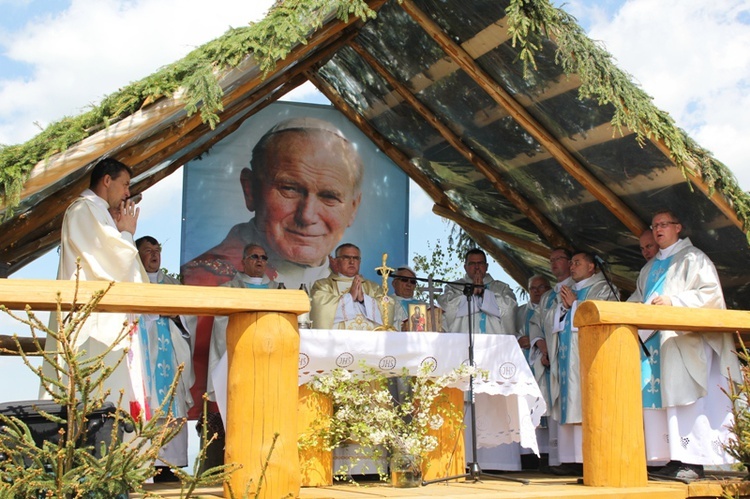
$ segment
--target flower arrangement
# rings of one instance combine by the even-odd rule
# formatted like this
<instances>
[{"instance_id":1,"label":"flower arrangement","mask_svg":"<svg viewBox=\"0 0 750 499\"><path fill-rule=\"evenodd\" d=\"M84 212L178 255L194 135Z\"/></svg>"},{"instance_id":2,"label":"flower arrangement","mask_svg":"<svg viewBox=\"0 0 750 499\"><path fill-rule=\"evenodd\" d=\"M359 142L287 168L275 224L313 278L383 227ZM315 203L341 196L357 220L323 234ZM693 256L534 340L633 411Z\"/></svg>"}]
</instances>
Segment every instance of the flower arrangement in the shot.
<instances>
[{"instance_id":1,"label":"flower arrangement","mask_svg":"<svg viewBox=\"0 0 750 499\"><path fill-rule=\"evenodd\" d=\"M338 479L347 478L349 471L356 462L366 457L377 461L385 457L385 451L394 456L412 456L411 461L418 466L420 458L434 450L438 444L437 438L430 433L442 427L446 419L459 422L463 419L462 409L441 403L445 397L441 390L471 376L487 377L487 372L464 364L441 376L431 376L434 365L426 364L421 367L416 376L411 376L405 369L401 377L389 379L376 369L364 367L358 373L336 368L329 374L316 377L309 385L312 390L330 397L333 404L333 416L328 420L320 420L310 433L301 438L300 445L303 449L313 447L330 450L347 443L356 442L358 446L356 459L334 472ZM384 479L385 471L380 465L376 472Z\"/></svg>"}]
</instances>

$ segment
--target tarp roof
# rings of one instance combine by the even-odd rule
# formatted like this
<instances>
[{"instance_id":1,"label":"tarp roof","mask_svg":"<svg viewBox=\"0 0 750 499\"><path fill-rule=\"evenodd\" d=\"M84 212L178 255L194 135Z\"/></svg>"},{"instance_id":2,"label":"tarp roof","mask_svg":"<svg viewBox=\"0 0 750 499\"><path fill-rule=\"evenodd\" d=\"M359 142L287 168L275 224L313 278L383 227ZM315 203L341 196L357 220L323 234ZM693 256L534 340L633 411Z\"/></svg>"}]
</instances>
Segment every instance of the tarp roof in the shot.
<instances>
[{"instance_id":1,"label":"tarp roof","mask_svg":"<svg viewBox=\"0 0 750 499\"><path fill-rule=\"evenodd\" d=\"M729 171L675 127L669 116L653 107L650 98L611 63L610 56L588 38L570 16L545 1L448 0L367 1L378 14L374 19L340 18L326 12L320 25L304 32L305 43L290 42L288 55L271 40L266 45L284 57L265 75L269 56L255 38L263 26L234 30L198 51L199 58L207 59L223 91L217 125L185 110L191 103L210 118L211 95L194 92L204 82L211 83L212 74L202 74L188 58L136 84L141 99L119 107L106 100L89 126L61 121L37 139L15 149L0 150L0 170L7 170L38 156L14 208L10 185L6 180L0 240L0 259L11 273L57 244L64 209L86 186L88 169L102 157L113 156L136 169L132 192L142 192L238 128L242 121L308 79L434 199L436 213L457 222L520 283L536 272L547 272L549 251L557 245L592 250L606 257L617 285L630 290L643 263L636 236L648 225L652 211L664 207L674 209L687 225L691 239L716 262L730 307L750 309L750 250L747 233L750 201ZM299 9L285 12L285 2L279 2L266 19L280 24L274 16L307 19ZM141 89L165 80L183 85L178 91L149 94ZM351 7L359 2L339 0L340 6ZM56 155L53 147L44 144L64 144ZM81 137L70 132L79 126Z\"/></svg>"}]
</instances>

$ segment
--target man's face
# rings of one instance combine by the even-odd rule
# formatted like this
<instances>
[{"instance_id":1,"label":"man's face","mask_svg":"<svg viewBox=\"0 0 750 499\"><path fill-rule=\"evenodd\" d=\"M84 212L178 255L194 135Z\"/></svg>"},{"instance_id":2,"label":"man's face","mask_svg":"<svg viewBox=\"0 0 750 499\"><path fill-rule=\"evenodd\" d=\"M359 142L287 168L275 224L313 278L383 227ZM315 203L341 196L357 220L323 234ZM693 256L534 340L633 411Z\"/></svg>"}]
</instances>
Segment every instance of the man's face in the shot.
<instances>
[{"instance_id":1,"label":"man's face","mask_svg":"<svg viewBox=\"0 0 750 499\"><path fill-rule=\"evenodd\" d=\"M656 242L652 231L645 231L640 237L640 249L643 256L646 261L650 260L658 253L659 247Z\"/></svg>"},{"instance_id":2,"label":"man's face","mask_svg":"<svg viewBox=\"0 0 750 499\"><path fill-rule=\"evenodd\" d=\"M652 230L654 238L660 249L665 249L678 241L680 232L682 229L682 225L674 221L669 214L663 214L657 214L652 221Z\"/></svg>"},{"instance_id":3,"label":"man's face","mask_svg":"<svg viewBox=\"0 0 750 499\"><path fill-rule=\"evenodd\" d=\"M573 255L570 266L570 274L575 282L579 282L594 275L595 265L587 260L583 254Z\"/></svg>"},{"instance_id":4,"label":"man's face","mask_svg":"<svg viewBox=\"0 0 750 499\"><path fill-rule=\"evenodd\" d=\"M130 196L129 186L131 178L129 174L125 171L122 171L114 178L108 175L104 175L103 181L106 188L106 200L110 208L114 208L117 207Z\"/></svg>"},{"instance_id":5,"label":"man's face","mask_svg":"<svg viewBox=\"0 0 750 499\"><path fill-rule=\"evenodd\" d=\"M264 249L256 246L252 246L247 249L243 258L243 269L244 273L251 277L261 277L265 274L268 257Z\"/></svg>"},{"instance_id":6,"label":"man's face","mask_svg":"<svg viewBox=\"0 0 750 499\"><path fill-rule=\"evenodd\" d=\"M143 241L138 251L139 255L144 267L147 272L152 273L157 272L161 266L161 248L159 244L153 244L147 241Z\"/></svg>"},{"instance_id":7,"label":"man's face","mask_svg":"<svg viewBox=\"0 0 750 499\"><path fill-rule=\"evenodd\" d=\"M478 278L483 280L487 273L488 265L485 258L482 254L469 254L464 267L468 276L472 279Z\"/></svg>"},{"instance_id":8,"label":"man's face","mask_svg":"<svg viewBox=\"0 0 750 499\"><path fill-rule=\"evenodd\" d=\"M264 231L269 246L284 259L306 265L322 265L343 236L344 232L354 221L362 195L356 187L356 164L351 147L338 137L329 133L315 133L283 132L269 147L266 157L266 174L255 175L247 169L242 172L242 182L248 208L256 213L255 222L260 231Z\"/></svg>"},{"instance_id":9,"label":"man's face","mask_svg":"<svg viewBox=\"0 0 750 499\"><path fill-rule=\"evenodd\" d=\"M543 294L550 289L549 285L544 279L540 278L535 278L530 281L529 286L529 294L530 302L534 304L538 304Z\"/></svg>"},{"instance_id":10,"label":"man's face","mask_svg":"<svg viewBox=\"0 0 750 499\"><path fill-rule=\"evenodd\" d=\"M353 277L359 273L361 258L359 250L352 247L347 247L340 249L337 255L337 262L340 274L347 277Z\"/></svg>"},{"instance_id":11,"label":"man's face","mask_svg":"<svg viewBox=\"0 0 750 499\"><path fill-rule=\"evenodd\" d=\"M571 272L570 267L570 261L563 250L554 250L550 256L550 269L552 273L559 282L569 277Z\"/></svg>"},{"instance_id":12,"label":"man's face","mask_svg":"<svg viewBox=\"0 0 750 499\"><path fill-rule=\"evenodd\" d=\"M394 275L393 282L393 287L396 295L405 298L413 298L417 282L413 273L405 269L397 271Z\"/></svg>"}]
</instances>

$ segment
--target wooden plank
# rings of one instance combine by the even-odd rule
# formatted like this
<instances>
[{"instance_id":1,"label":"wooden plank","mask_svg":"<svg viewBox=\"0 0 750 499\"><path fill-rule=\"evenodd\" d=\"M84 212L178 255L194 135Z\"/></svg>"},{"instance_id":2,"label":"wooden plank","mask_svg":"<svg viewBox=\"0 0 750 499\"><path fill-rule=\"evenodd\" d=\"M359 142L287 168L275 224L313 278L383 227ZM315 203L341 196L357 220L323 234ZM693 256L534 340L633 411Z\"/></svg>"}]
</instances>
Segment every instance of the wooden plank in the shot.
<instances>
[{"instance_id":1,"label":"wooden plank","mask_svg":"<svg viewBox=\"0 0 750 499\"><path fill-rule=\"evenodd\" d=\"M299 339L296 314L254 312L230 315L227 329L227 343L228 363L225 462L242 464L241 468L232 473L225 487L225 496L229 498L231 489L236 497L244 497L249 487L250 497L268 499L299 496L301 481L299 457L297 446L298 434L298 383Z\"/></svg>"},{"instance_id":2,"label":"wooden plank","mask_svg":"<svg viewBox=\"0 0 750 499\"><path fill-rule=\"evenodd\" d=\"M165 315L228 315L239 312L260 311L288 312L298 315L309 311L309 297L301 290L267 290L196 286L158 286L148 283L134 283L116 282L105 294L96 309L99 312L151 313ZM0 280L0 303L12 310L22 310L28 305L35 311L56 311L58 292L62 300L64 310L68 310L73 302L83 305L94 293L106 290L110 283L102 281L80 281L76 296L76 282L65 280L7 280Z\"/></svg>"},{"instance_id":3,"label":"wooden plank","mask_svg":"<svg viewBox=\"0 0 750 499\"><path fill-rule=\"evenodd\" d=\"M582 395L583 450L584 484L595 487L641 487L647 484L647 475L640 377L631 375L640 371L640 352L636 328L631 326L589 326L578 329Z\"/></svg>"},{"instance_id":4,"label":"wooden plank","mask_svg":"<svg viewBox=\"0 0 750 499\"><path fill-rule=\"evenodd\" d=\"M519 103L491 77L479 67L475 60L430 18L410 0L403 0L401 6L461 67L464 71L502 107L506 109L516 122L522 127L538 142L552 154L559 164L590 192L634 234L639 235L647 226L630 208L605 185L581 165L561 143Z\"/></svg>"},{"instance_id":5,"label":"wooden plank","mask_svg":"<svg viewBox=\"0 0 750 499\"><path fill-rule=\"evenodd\" d=\"M634 303L594 301L585 301L578 306L574 321L575 327L580 327L592 325L633 325L640 329L725 332L750 331L750 311L709 309L665 306L657 306Z\"/></svg>"},{"instance_id":6,"label":"wooden plank","mask_svg":"<svg viewBox=\"0 0 750 499\"><path fill-rule=\"evenodd\" d=\"M351 43L351 47L382 77L402 96L413 109L445 139L447 143L463 156L490 182L497 191L501 194L533 223L544 237L554 247L567 245L567 240L545 216L500 176L497 165L491 165L464 143L462 139L434 113L426 106L399 81L381 64L359 44Z\"/></svg>"}]
</instances>

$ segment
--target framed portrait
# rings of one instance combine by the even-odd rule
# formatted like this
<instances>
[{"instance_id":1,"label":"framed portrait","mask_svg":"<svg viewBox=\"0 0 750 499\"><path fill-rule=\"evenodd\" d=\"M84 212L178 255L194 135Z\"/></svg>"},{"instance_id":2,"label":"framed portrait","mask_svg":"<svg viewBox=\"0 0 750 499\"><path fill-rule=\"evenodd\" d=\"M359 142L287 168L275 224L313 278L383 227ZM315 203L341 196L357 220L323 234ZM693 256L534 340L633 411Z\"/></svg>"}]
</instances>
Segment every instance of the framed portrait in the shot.
<instances>
[{"instance_id":1,"label":"framed portrait","mask_svg":"<svg viewBox=\"0 0 750 499\"><path fill-rule=\"evenodd\" d=\"M409 316L408 323L408 331L413 332L423 332L428 330L427 325L427 312L425 304L409 304L408 311Z\"/></svg>"}]
</instances>

